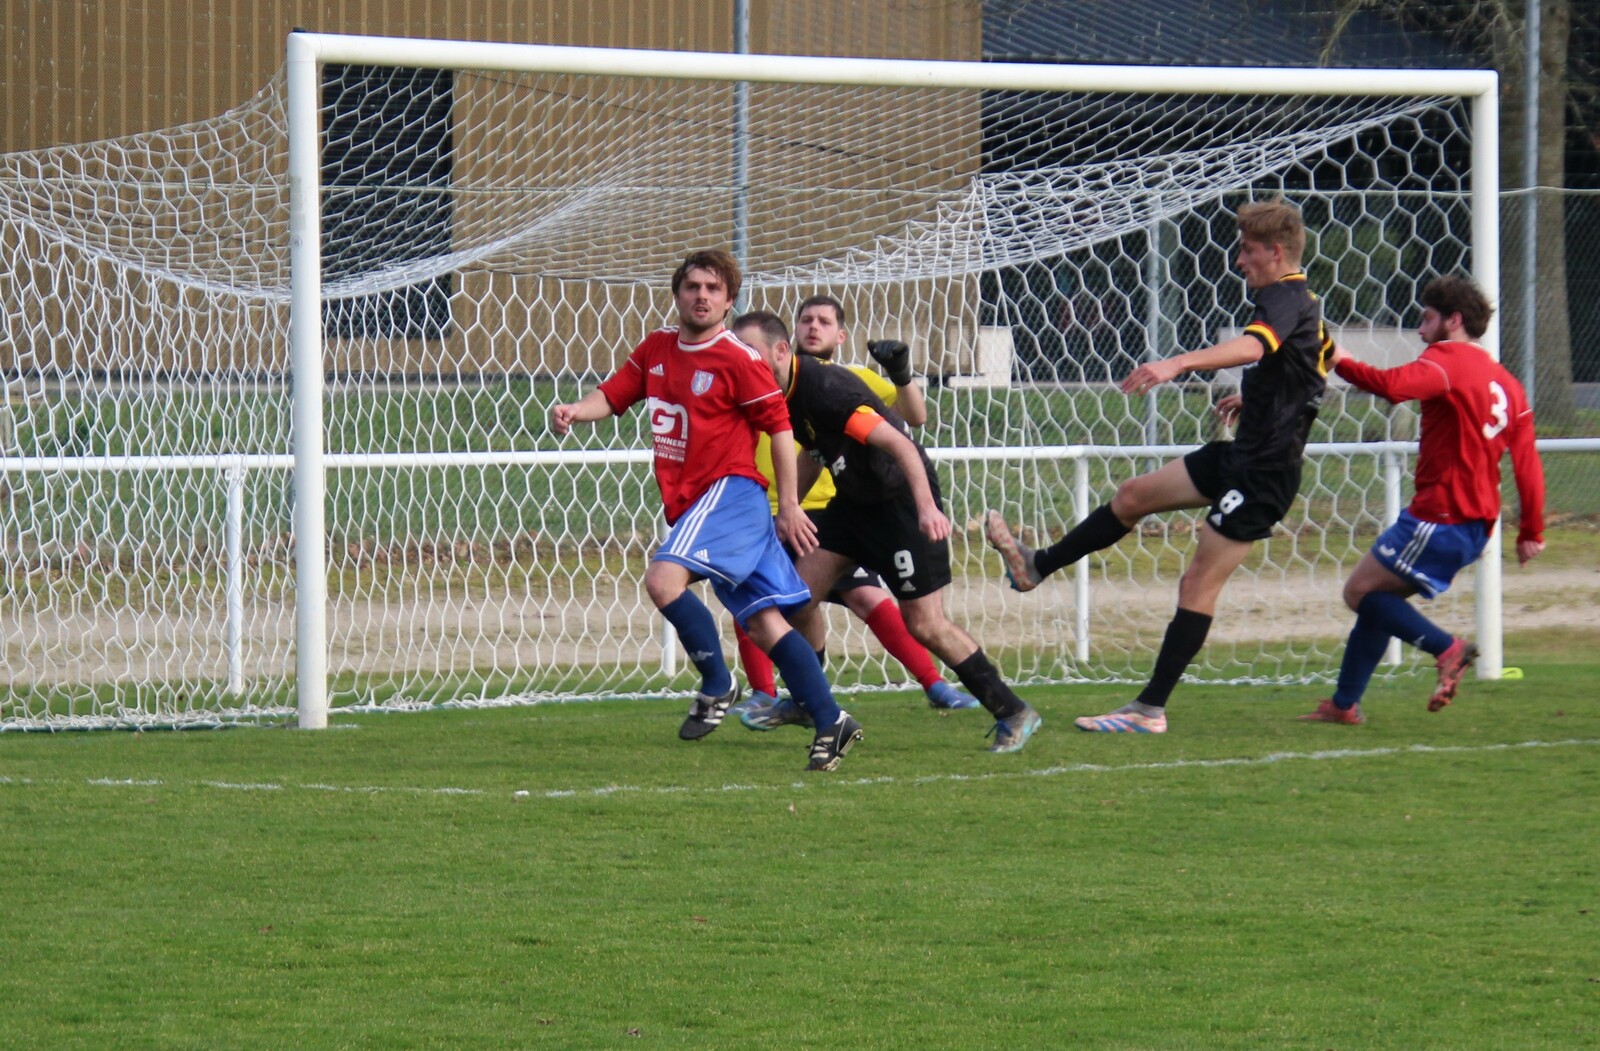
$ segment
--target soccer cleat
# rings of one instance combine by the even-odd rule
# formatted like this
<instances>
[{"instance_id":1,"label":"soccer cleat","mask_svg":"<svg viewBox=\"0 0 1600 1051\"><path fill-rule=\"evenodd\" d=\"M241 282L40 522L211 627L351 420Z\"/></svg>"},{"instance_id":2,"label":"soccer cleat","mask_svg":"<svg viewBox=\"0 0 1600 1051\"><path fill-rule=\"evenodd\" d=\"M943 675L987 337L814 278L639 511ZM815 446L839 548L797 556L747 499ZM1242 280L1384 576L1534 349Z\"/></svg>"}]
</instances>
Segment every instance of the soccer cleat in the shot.
<instances>
[{"instance_id":1,"label":"soccer cleat","mask_svg":"<svg viewBox=\"0 0 1600 1051\"><path fill-rule=\"evenodd\" d=\"M1365 720L1360 708L1359 702L1347 709L1339 708L1331 698L1320 701L1314 711L1297 717L1298 721L1361 725Z\"/></svg>"},{"instance_id":2,"label":"soccer cleat","mask_svg":"<svg viewBox=\"0 0 1600 1051\"><path fill-rule=\"evenodd\" d=\"M986 736L992 735L995 739L989 750L995 753L1007 753L1020 751L1029 739L1042 725L1042 717L1030 706L1025 704L1020 711L1006 719L997 721Z\"/></svg>"},{"instance_id":3,"label":"soccer cleat","mask_svg":"<svg viewBox=\"0 0 1600 1051\"><path fill-rule=\"evenodd\" d=\"M757 731L768 731L784 725L800 725L808 727L812 725L811 717L791 698L785 697L764 706L751 706L741 711L739 717L741 724L749 729Z\"/></svg>"},{"instance_id":4,"label":"soccer cleat","mask_svg":"<svg viewBox=\"0 0 1600 1051\"><path fill-rule=\"evenodd\" d=\"M713 732L720 724L731 706L737 701L740 693L740 686L736 681L729 692L719 697L709 697L704 694L697 694L691 705L689 713L678 730L680 739L688 741L701 739Z\"/></svg>"},{"instance_id":5,"label":"soccer cleat","mask_svg":"<svg viewBox=\"0 0 1600 1051\"><path fill-rule=\"evenodd\" d=\"M1019 592L1031 591L1039 586L1043 579L1035 567L1035 552L1018 541L999 512L989 509L985 515L985 531L988 542L1001 555L1005 574L1012 588Z\"/></svg>"},{"instance_id":6,"label":"soccer cleat","mask_svg":"<svg viewBox=\"0 0 1600 1051\"><path fill-rule=\"evenodd\" d=\"M730 709L730 714L737 714L741 716L747 711L767 707L777 702L776 697L763 691L752 689L750 693L741 701Z\"/></svg>"},{"instance_id":7,"label":"soccer cleat","mask_svg":"<svg viewBox=\"0 0 1600 1051\"><path fill-rule=\"evenodd\" d=\"M940 680L927 687L925 691L929 706L934 709L947 710L959 710L975 708L979 706L977 699L947 681Z\"/></svg>"},{"instance_id":8,"label":"soccer cleat","mask_svg":"<svg viewBox=\"0 0 1600 1051\"><path fill-rule=\"evenodd\" d=\"M817 734L810 747L807 771L834 771L843 757L862 736L862 727L846 712L841 711L839 718L832 727Z\"/></svg>"},{"instance_id":9,"label":"soccer cleat","mask_svg":"<svg viewBox=\"0 0 1600 1051\"><path fill-rule=\"evenodd\" d=\"M1115 733L1161 734L1167 732L1167 719L1164 711L1154 716L1144 715L1128 705L1111 712L1098 716L1078 717L1074 722L1076 727L1084 732Z\"/></svg>"},{"instance_id":10,"label":"soccer cleat","mask_svg":"<svg viewBox=\"0 0 1600 1051\"><path fill-rule=\"evenodd\" d=\"M1436 660L1437 676L1437 686L1428 702L1428 711L1436 712L1449 705L1456 694L1462 675L1475 661L1480 652L1476 645L1458 637L1453 639L1451 645Z\"/></svg>"}]
</instances>

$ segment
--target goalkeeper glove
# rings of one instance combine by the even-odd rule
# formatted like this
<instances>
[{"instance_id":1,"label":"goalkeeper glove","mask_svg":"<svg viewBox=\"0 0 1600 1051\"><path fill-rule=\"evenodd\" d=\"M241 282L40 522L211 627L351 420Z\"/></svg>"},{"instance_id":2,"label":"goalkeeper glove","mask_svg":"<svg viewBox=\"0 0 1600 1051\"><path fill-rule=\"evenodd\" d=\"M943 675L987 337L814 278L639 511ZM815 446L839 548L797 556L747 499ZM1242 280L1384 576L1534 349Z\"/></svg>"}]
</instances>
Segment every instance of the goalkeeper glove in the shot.
<instances>
[{"instance_id":1,"label":"goalkeeper glove","mask_svg":"<svg viewBox=\"0 0 1600 1051\"><path fill-rule=\"evenodd\" d=\"M909 346L901 340L870 340L866 345L869 353L879 364L896 387L904 386L912 382Z\"/></svg>"}]
</instances>

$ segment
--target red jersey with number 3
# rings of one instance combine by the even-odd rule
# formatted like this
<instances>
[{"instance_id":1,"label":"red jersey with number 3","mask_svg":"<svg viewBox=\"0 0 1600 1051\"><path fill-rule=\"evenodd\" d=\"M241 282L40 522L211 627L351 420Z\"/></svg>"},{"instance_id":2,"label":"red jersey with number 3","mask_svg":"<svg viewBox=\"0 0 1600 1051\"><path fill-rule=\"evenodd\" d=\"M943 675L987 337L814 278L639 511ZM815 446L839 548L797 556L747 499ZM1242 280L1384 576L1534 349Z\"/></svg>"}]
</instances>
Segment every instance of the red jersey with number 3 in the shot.
<instances>
[{"instance_id":1,"label":"red jersey with number 3","mask_svg":"<svg viewBox=\"0 0 1600 1051\"><path fill-rule=\"evenodd\" d=\"M700 344L681 343L675 326L651 332L613 375L598 386L617 415L644 399L653 438L655 474L668 523L674 523L717 479L731 475L750 478L765 487L768 483L755 466L756 430L772 433L791 430L786 404L768 365L755 350L725 329Z\"/></svg>"},{"instance_id":2,"label":"red jersey with number 3","mask_svg":"<svg viewBox=\"0 0 1600 1051\"><path fill-rule=\"evenodd\" d=\"M1413 363L1385 370L1347 358L1337 366L1337 374L1362 389L1397 403L1413 399L1421 401L1421 436L1411 513L1423 520L1447 525L1482 520L1492 527L1501 512L1501 457L1509 448L1521 506L1520 540L1542 540L1544 487L1542 467L1536 450L1533 416L1522 387L1484 348L1470 342L1443 341L1430 344Z\"/></svg>"}]
</instances>

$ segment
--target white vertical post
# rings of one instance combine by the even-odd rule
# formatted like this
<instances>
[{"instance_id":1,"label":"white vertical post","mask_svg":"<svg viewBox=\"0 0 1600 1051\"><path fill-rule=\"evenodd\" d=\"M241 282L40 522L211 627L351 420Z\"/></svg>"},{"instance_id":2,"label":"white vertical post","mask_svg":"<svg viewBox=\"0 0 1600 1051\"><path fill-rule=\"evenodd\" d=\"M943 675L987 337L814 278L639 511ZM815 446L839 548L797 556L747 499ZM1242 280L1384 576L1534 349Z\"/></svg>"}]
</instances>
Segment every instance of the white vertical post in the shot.
<instances>
[{"instance_id":1,"label":"white vertical post","mask_svg":"<svg viewBox=\"0 0 1600 1051\"><path fill-rule=\"evenodd\" d=\"M1472 262L1474 277L1495 307L1500 301L1499 152L1498 77L1491 88L1472 98L1471 166ZM1479 679L1499 679L1503 669L1501 527L1499 522L1479 561L1476 577L1476 635L1480 655L1476 665ZM1480 342L1497 361L1500 356L1498 310Z\"/></svg>"},{"instance_id":2,"label":"white vertical post","mask_svg":"<svg viewBox=\"0 0 1600 1051\"><path fill-rule=\"evenodd\" d=\"M297 598L296 661L299 727L306 729L325 728L328 715L326 617L327 592L324 507L326 485L323 440L323 391L324 363L320 281L320 183L319 60L312 42L305 34L290 33L287 44L290 204L291 294L290 327L292 384L292 447L294 458L294 526Z\"/></svg>"},{"instance_id":3,"label":"white vertical post","mask_svg":"<svg viewBox=\"0 0 1600 1051\"><path fill-rule=\"evenodd\" d=\"M229 693L237 697L244 693L243 656L243 625L244 621L243 582L244 567L243 542L244 480L247 468L236 462L225 470L226 502L225 528L227 564L226 573L226 635Z\"/></svg>"},{"instance_id":4,"label":"white vertical post","mask_svg":"<svg viewBox=\"0 0 1600 1051\"><path fill-rule=\"evenodd\" d=\"M1162 266L1164 260L1160 245L1161 222L1159 218L1151 221L1147 229L1147 247L1144 272L1146 298L1145 347L1143 362L1148 363L1163 357L1160 345ZM1149 445L1158 444L1157 437L1159 414L1157 385L1148 392L1145 399L1144 444ZM1152 458L1146 465L1146 470L1154 470L1159 464Z\"/></svg>"},{"instance_id":5,"label":"white vertical post","mask_svg":"<svg viewBox=\"0 0 1600 1051\"><path fill-rule=\"evenodd\" d=\"M1538 162L1539 120L1539 93L1541 70L1541 0L1527 0L1525 19L1525 62L1523 74L1524 100L1523 184L1525 195L1522 218L1523 236L1522 302L1523 316L1523 384L1530 408L1536 406L1536 332L1538 213L1540 204Z\"/></svg>"},{"instance_id":6,"label":"white vertical post","mask_svg":"<svg viewBox=\"0 0 1600 1051\"><path fill-rule=\"evenodd\" d=\"M1090 658L1089 617L1090 590L1089 559L1085 558L1078 561L1074 568L1075 654L1077 661L1085 664ZM1075 525L1082 522L1089 513L1089 467L1087 455L1080 451L1074 460L1074 483L1073 500Z\"/></svg>"},{"instance_id":7,"label":"white vertical post","mask_svg":"<svg viewBox=\"0 0 1600 1051\"><path fill-rule=\"evenodd\" d=\"M749 83L741 80L734 83L733 143L733 178L732 253L742 268L749 268L749 120L750 116ZM749 0L734 0L734 53L744 55L749 53Z\"/></svg>"},{"instance_id":8,"label":"white vertical post","mask_svg":"<svg viewBox=\"0 0 1600 1051\"><path fill-rule=\"evenodd\" d=\"M1402 477L1400 453L1391 444L1381 452L1384 481L1385 506L1384 523L1385 528L1396 523L1401 507L1401 497ZM1402 647L1399 639L1391 637L1384 652L1384 662L1392 665L1399 664L1402 656Z\"/></svg>"}]
</instances>

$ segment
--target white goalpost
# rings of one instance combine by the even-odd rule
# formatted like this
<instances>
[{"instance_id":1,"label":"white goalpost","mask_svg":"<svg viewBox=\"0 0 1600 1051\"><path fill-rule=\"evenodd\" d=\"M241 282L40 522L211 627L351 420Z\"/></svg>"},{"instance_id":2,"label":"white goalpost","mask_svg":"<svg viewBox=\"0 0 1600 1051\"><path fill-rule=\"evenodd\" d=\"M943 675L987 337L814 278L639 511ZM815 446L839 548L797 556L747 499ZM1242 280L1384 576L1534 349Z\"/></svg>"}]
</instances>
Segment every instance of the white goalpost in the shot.
<instances>
[{"instance_id":1,"label":"white goalpost","mask_svg":"<svg viewBox=\"0 0 1600 1051\"><path fill-rule=\"evenodd\" d=\"M428 68L471 68L522 73L647 77L721 82L865 86L1011 91L1295 96L1457 96L1471 100L1472 271L1484 288L1499 288L1497 77L1493 72L1386 71L1380 79L1368 70L1310 70L1017 65L636 51L292 34L289 42L290 156L294 258L295 461L299 602L298 667L301 727L324 726L328 707L323 696L326 593L325 539L321 514L324 472L321 411L323 350L321 325L318 115L315 104L320 64L337 63ZM1482 653L1480 675L1498 676L1501 661L1498 595L1499 549L1487 551L1479 570L1478 634ZM1087 576L1080 570L1076 584L1078 654L1087 657ZM1076 515L1087 513L1081 483L1076 486ZM1497 331L1484 337L1491 350L1497 350Z\"/></svg>"},{"instance_id":2,"label":"white goalpost","mask_svg":"<svg viewBox=\"0 0 1600 1051\"><path fill-rule=\"evenodd\" d=\"M0 726L190 725L275 717L321 728L332 710L527 703L597 696L652 696L687 689L638 580L662 527L639 421L625 417L561 444L544 427L549 406L595 384L650 330L671 321L667 277L690 249L739 246L747 278L741 306L792 315L803 297L826 292L846 303L855 361L869 337L907 340L933 412L921 438L938 466L953 523L951 608L1017 683L1136 680L1149 670L1195 517L1171 515L1026 597L1008 592L976 523L993 506L1033 539L1058 535L1134 473L1216 435L1207 408L1237 377L1222 374L1133 399L1113 382L1142 361L1217 340L1249 317L1243 284L1231 266L1233 207L1250 197L1285 195L1308 217L1307 272L1336 334L1360 356L1391 364L1415 354L1416 290L1436 273L1468 271L1489 291L1499 288L1497 88L1493 72L1063 66L635 51L291 33L284 76L251 102L211 121L111 142L0 158L0 239L21 263L1 280L9 410L0 427L10 500L0 504L13 590L0 609L12 689ZM1231 585L1197 678L1289 683L1330 677L1348 625L1338 594L1342 575L1404 502L1416 415L1335 387L1320 416L1297 509ZM1440 616L1480 642L1482 675L1500 673L1499 550L1491 544L1470 594L1441 601ZM830 614L830 671L847 691L903 682L855 624Z\"/></svg>"}]
</instances>

